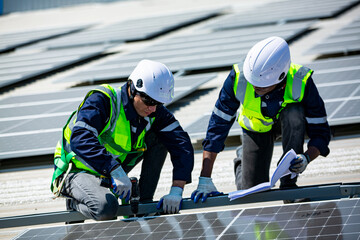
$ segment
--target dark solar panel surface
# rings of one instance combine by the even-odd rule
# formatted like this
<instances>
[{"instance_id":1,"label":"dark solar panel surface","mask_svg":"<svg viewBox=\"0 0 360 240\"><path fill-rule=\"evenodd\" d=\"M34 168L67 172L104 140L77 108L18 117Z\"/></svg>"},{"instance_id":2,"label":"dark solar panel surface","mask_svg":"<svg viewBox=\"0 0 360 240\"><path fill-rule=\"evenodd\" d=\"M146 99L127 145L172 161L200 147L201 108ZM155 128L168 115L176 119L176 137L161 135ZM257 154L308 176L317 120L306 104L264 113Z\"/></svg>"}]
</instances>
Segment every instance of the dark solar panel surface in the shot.
<instances>
[{"instance_id":1,"label":"dark solar panel surface","mask_svg":"<svg viewBox=\"0 0 360 240\"><path fill-rule=\"evenodd\" d=\"M304 65L314 69L313 79L317 86L319 92L324 101L327 114L327 119L331 127L332 126L360 123L360 110L359 106L360 102L360 56L351 56L349 57L345 57L314 61L314 62ZM201 139L205 137L211 113L206 113L204 116L185 127L192 139ZM237 122L235 121L229 132L229 136L241 135L241 128Z\"/></svg>"},{"instance_id":2,"label":"dark solar panel surface","mask_svg":"<svg viewBox=\"0 0 360 240\"><path fill-rule=\"evenodd\" d=\"M211 115L211 113L207 113L189 125L184 128L185 131L187 131L191 139L201 139L205 138L209 122ZM241 127L240 126L237 121L235 121L232 126L229 132L228 136L236 136L241 135L242 131Z\"/></svg>"},{"instance_id":3,"label":"dark solar panel surface","mask_svg":"<svg viewBox=\"0 0 360 240\"><path fill-rule=\"evenodd\" d=\"M79 62L101 54L106 49L101 46L93 46L91 47L76 48L69 50L63 50L39 52L24 51L12 53L0 56L0 88L5 87L18 82L24 81L32 77L35 77Z\"/></svg>"},{"instance_id":4,"label":"dark solar panel surface","mask_svg":"<svg viewBox=\"0 0 360 240\"><path fill-rule=\"evenodd\" d=\"M360 202L358 198L332 201L317 202L298 204L290 204L275 206L200 213L165 216L143 219L135 221L114 221L53 227L45 228L29 229L15 239L245 239L249 240L256 239L351 239L359 239L360 229Z\"/></svg>"},{"instance_id":5,"label":"dark solar panel surface","mask_svg":"<svg viewBox=\"0 0 360 240\"><path fill-rule=\"evenodd\" d=\"M206 19L215 16L221 12L221 10L207 10L160 16L129 20L106 25L104 26L98 26L91 29L63 37L42 42L35 45L32 47L39 48L44 48L51 49L55 48L74 47L89 45L99 44L120 43L128 41L145 40L192 23Z\"/></svg>"},{"instance_id":6,"label":"dark solar panel surface","mask_svg":"<svg viewBox=\"0 0 360 240\"><path fill-rule=\"evenodd\" d=\"M57 114L70 111L76 108L79 104L83 98L71 98L72 101L64 102L64 103L52 101L53 102L44 102L41 104L36 102L35 104L31 105L30 103L25 106L21 106L11 107L14 105L10 105L10 107L2 108L0 115L2 121L9 119L10 121L18 119L38 118L42 115L52 114L56 113Z\"/></svg>"},{"instance_id":7,"label":"dark solar panel surface","mask_svg":"<svg viewBox=\"0 0 360 240\"><path fill-rule=\"evenodd\" d=\"M52 154L57 141L58 141L63 127L71 113L76 109L83 99L87 91L94 87L85 87L78 89L73 89L49 93L37 94L5 98L0 103L0 159L28 156L35 156L38 154ZM200 74L196 75L184 76L175 77L175 90L173 103L194 91L201 85L217 76L215 74ZM112 84L114 87L123 85L124 83Z\"/></svg>"},{"instance_id":8,"label":"dark solar panel surface","mask_svg":"<svg viewBox=\"0 0 360 240\"><path fill-rule=\"evenodd\" d=\"M126 78L141 59L152 59L164 63L174 72L181 70L200 70L227 67L229 67L235 62L240 62L244 57L253 44L264 38L275 35L280 36L287 40L290 40L310 27L313 22L303 22L272 26L256 27L243 30L233 30L218 32L200 32L169 38L155 44L127 54L118 54L113 56L98 64L94 64L90 68L84 69L64 78L55 79L56 82L74 82L103 81L111 79Z\"/></svg>"},{"instance_id":9,"label":"dark solar panel surface","mask_svg":"<svg viewBox=\"0 0 360 240\"><path fill-rule=\"evenodd\" d=\"M9 135L2 135L0 138L0 159L6 159L20 157L27 157L45 155L54 153L56 144L61 136L61 128L57 129L51 129L47 131L35 131L20 135L15 134Z\"/></svg>"},{"instance_id":10,"label":"dark solar panel surface","mask_svg":"<svg viewBox=\"0 0 360 240\"><path fill-rule=\"evenodd\" d=\"M323 55L328 54L332 54L341 53L348 54L348 53L360 51L360 19L358 19L344 27L321 42L315 45L306 52L309 54L321 54Z\"/></svg>"},{"instance_id":11,"label":"dark solar panel surface","mask_svg":"<svg viewBox=\"0 0 360 240\"><path fill-rule=\"evenodd\" d=\"M272 2L255 8L255 9L245 12L234 13L234 14L224 16L215 20L204 26L206 28L210 28L214 30L221 30L233 28L247 27L256 25L277 24L282 24L286 22L298 21L303 20L318 19L334 17L348 8L358 3L358 0L347 0L343 1L333 0L309 0L301 1L300 5L298 1L290 0L284 1Z\"/></svg>"},{"instance_id":12,"label":"dark solar panel surface","mask_svg":"<svg viewBox=\"0 0 360 240\"><path fill-rule=\"evenodd\" d=\"M71 27L65 27L46 29L35 29L31 31L21 32L15 32L3 34L0 34L0 53L15 49L15 48L29 44L39 41L72 33L85 29L90 26L73 26Z\"/></svg>"}]
</instances>

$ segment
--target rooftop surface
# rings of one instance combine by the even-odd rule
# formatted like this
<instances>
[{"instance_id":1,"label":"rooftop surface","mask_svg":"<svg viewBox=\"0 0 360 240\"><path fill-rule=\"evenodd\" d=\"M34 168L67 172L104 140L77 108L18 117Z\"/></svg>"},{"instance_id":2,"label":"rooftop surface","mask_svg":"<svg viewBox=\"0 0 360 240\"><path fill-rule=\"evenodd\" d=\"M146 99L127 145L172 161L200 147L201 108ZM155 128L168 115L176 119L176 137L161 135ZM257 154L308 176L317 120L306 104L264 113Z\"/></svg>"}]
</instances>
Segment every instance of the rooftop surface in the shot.
<instances>
[{"instance_id":1,"label":"rooftop surface","mask_svg":"<svg viewBox=\"0 0 360 240\"><path fill-rule=\"evenodd\" d=\"M220 8L238 12L254 9L259 5L274 1L258 1L254 4L244 0L225 0L221 1L211 0L185 0L179 1L150 0L146 1L130 1L102 4L91 4L80 6L11 14L0 17L0 33L30 30L34 28L48 28L67 25L97 23L108 24L122 20L131 19L147 16L155 16L203 9ZM48 164L34 167L0 170L0 217L66 210L64 199L53 199L49 187L53 166ZM320 157L311 163L299 179L298 185L310 185L341 182L360 182L360 141L359 134L347 128L347 134L335 135L330 144L331 153L326 158ZM169 107L181 124L185 127L201 117L205 113L212 111L220 89L229 71L217 71L217 77L209 82L201 86L198 90ZM360 6L357 6L332 19L322 19L315 24L314 30L292 42L290 46L293 61L299 63L305 63L316 59L317 55L305 54L307 50L344 26L360 16ZM227 146L223 152L219 154L215 165L212 177L215 184L219 191L226 193L235 190L233 167L233 161L236 145L240 143L239 138L233 137L227 142ZM12 96L17 96L31 92L44 92L54 89L59 90L71 87L72 83L53 84L52 80L57 77L68 74L83 66L72 68L15 88L1 94L0 99ZM129 43L118 47L125 51L130 52L158 41L177 35L194 32L203 22L183 28L148 41ZM168 193L171 184L172 168L169 157L163 169L154 201ZM192 183L186 186L183 197L189 197L192 191L196 189L201 166L202 156L198 141L193 141L196 149ZM10 239L29 227L20 227L0 230L0 239ZM281 146L277 143L274 150L271 172L275 170L275 165L282 153ZM139 176L140 170L137 166L129 175L134 176Z\"/></svg>"}]
</instances>

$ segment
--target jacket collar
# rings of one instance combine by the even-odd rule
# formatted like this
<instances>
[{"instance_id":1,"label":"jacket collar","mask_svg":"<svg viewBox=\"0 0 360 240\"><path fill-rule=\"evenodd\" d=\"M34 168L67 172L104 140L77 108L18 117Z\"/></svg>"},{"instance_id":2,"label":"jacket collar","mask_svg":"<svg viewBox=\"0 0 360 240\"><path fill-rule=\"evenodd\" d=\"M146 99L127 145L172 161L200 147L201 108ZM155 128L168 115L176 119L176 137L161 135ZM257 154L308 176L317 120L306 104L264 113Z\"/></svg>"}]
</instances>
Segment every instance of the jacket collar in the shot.
<instances>
[{"instance_id":1,"label":"jacket collar","mask_svg":"<svg viewBox=\"0 0 360 240\"><path fill-rule=\"evenodd\" d=\"M127 84L124 84L121 88L121 95L123 106L127 120L131 121L136 119L139 116L136 111L133 105L133 101L129 98L127 90Z\"/></svg>"}]
</instances>

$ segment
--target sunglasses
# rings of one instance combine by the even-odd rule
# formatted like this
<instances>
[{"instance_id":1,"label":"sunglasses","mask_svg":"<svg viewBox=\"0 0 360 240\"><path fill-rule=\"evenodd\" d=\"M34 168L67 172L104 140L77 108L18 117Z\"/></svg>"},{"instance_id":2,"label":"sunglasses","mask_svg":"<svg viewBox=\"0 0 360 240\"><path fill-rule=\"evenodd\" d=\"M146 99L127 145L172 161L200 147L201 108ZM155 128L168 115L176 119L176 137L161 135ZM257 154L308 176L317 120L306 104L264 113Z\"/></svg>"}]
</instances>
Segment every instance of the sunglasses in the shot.
<instances>
[{"instance_id":1,"label":"sunglasses","mask_svg":"<svg viewBox=\"0 0 360 240\"><path fill-rule=\"evenodd\" d=\"M142 92L137 92L136 94L140 96L141 99L146 106L160 106L164 104L153 99L146 94Z\"/></svg>"}]
</instances>

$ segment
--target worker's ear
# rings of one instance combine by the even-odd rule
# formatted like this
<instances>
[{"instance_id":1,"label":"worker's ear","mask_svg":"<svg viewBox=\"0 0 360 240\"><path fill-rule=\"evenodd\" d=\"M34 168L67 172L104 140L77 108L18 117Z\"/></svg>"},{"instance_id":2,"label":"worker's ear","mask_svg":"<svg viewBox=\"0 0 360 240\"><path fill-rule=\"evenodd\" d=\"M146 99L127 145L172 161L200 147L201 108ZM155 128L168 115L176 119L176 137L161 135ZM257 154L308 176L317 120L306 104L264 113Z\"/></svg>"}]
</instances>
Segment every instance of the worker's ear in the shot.
<instances>
[{"instance_id":1,"label":"worker's ear","mask_svg":"<svg viewBox=\"0 0 360 240\"><path fill-rule=\"evenodd\" d=\"M127 82L127 87L129 90L129 97L132 101L136 93L136 90L134 84L133 84L132 80L129 79Z\"/></svg>"}]
</instances>

